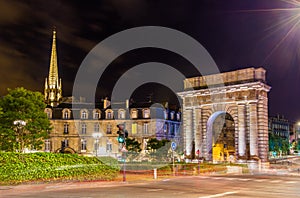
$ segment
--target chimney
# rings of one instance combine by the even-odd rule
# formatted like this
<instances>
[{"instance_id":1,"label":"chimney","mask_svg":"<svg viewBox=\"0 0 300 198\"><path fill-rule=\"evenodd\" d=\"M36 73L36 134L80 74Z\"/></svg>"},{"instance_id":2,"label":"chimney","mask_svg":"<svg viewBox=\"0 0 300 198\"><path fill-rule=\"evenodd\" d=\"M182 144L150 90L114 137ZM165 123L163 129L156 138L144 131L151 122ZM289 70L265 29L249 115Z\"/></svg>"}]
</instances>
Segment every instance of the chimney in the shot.
<instances>
[{"instance_id":1,"label":"chimney","mask_svg":"<svg viewBox=\"0 0 300 198\"><path fill-rule=\"evenodd\" d=\"M107 97L106 97L103 102L104 102L103 105L104 110L105 109L109 107L110 106L110 102Z\"/></svg>"},{"instance_id":2,"label":"chimney","mask_svg":"<svg viewBox=\"0 0 300 198\"><path fill-rule=\"evenodd\" d=\"M130 108L129 107L129 99L126 99L126 109Z\"/></svg>"}]
</instances>

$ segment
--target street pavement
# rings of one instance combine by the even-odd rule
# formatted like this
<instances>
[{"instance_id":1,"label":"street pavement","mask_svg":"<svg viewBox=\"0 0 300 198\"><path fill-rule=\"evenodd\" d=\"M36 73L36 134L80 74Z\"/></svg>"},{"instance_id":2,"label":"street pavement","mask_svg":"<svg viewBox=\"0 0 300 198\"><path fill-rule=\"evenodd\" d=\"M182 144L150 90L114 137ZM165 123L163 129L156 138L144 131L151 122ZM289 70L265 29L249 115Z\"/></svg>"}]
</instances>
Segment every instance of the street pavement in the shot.
<instances>
[{"instance_id":1,"label":"street pavement","mask_svg":"<svg viewBox=\"0 0 300 198\"><path fill-rule=\"evenodd\" d=\"M178 197L183 198L188 197L195 198L232 197L256 197L272 198L281 197L300 197L300 177L292 176L253 175L221 175L217 176L189 176L171 177L167 179L131 183L115 182L81 182L63 183L51 184L29 185L25 185L6 187L0 188L0 198L7 198L15 197L38 198L103 198L101 197L123 198L132 197L137 198L141 197L150 198L172 197L174 198Z\"/></svg>"},{"instance_id":2,"label":"street pavement","mask_svg":"<svg viewBox=\"0 0 300 198\"><path fill-rule=\"evenodd\" d=\"M28 184L12 186L0 186L0 198L91 198L100 198L104 197L119 198L137 198L142 197L161 198L166 197L195 198L234 197L272 198L281 197L300 197L300 157L292 157L284 160L279 160L275 163L271 164L270 169L261 170L260 172L255 171L250 174L232 174L189 176L172 176L168 178L160 177L155 180L150 177L136 180L130 180L126 182L115 181L111 182L94 181L88 182L68 182L36 184Z\"/></svg>"}]
</instances>

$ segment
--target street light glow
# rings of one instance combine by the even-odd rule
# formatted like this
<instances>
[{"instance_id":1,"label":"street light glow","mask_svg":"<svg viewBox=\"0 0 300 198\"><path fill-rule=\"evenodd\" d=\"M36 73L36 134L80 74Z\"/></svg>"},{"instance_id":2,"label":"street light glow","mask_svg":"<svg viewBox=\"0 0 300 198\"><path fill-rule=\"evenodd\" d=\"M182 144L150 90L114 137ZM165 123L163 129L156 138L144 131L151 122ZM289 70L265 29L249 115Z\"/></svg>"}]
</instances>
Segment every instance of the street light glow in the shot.
<instances>
[{"instance_id":1,"label":"street light glow","mask_svg":"<svg viewBox=\"0 0 300 198\"><path fill-rule=\"evenodd\" d=\"M22 120L17 120L12 123L18 127L26 126L26 122Z\"/></svg>"}]
</instances>

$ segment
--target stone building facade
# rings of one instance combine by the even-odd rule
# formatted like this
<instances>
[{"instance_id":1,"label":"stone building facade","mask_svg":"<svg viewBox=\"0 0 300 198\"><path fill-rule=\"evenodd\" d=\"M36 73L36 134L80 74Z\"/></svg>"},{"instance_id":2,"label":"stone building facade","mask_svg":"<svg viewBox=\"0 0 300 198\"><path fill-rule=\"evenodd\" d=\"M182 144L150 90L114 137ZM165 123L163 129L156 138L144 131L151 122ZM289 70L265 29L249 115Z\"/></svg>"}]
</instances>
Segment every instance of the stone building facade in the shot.
<instances>
[{"instance_id":1,"label":"stone building facade","mask_svg":"<svg viewBox=\"0 0 300 198\"><path fill-rule=\"evenodd\" d=\"M294 123L292 123L288 120L282 115L278 115L276 116L270 116L268 120L268 122L269 132L277 136L290 141L290 133L292 136L293 128Z\"/></svg>"},{"instance_id":2,"label":"stone building facade","mask_svg":"<svg viewBox=\"0 0 300 198\"><path fill-rule=\"evenodd\" d=\"M196 151L200 150L200 156L208 160L213 160L213 148L216 144L223 128L219 126L219 130L215 130L213 126L215 121L219 116L230 115L234 124L234 143L235 147L233 155L235 160L243 161L250 160L255 160L264 163L268 163L268 93L271 89L266 83L265 69L261 68L249 68L240 70L207 76L189 78L184 81L184 91L177 94L183 99L183 137L185 153L186 157L190 157L194 155Z\"/></svg>"},{"instance_id":3,"label":"stone building facade","mask_svg":"<svg viewBox=\"0 0 300 198\"><path fill-rule=\"evenodd\" d=\"M101 104L97 104L95 109L92 104L86 103L77 103L74 108L71 103L62 103L55 107L48 106L45 110L51 122L53 128L50 134L50 138L46 141L45 150L51 152L61 152L62 148L64 148L64 152L71 153L77 153L85 155L112 156L117 157L120 152L121 145L118 143L117 138L118 124L124 123L127 131L128 131L128 138L134 138L141 143L141 149L146 150L147 141L152 138L173 140L180 144L180 133L181 113L169 110L163 108L151 107L151 103L141 105L136 103L127 108L111 109L110 106L105 108ZM137 107L137 105L144 106L142 107ZM73 116L76 114L80 116Z\"/></svg>"}]
</instances>

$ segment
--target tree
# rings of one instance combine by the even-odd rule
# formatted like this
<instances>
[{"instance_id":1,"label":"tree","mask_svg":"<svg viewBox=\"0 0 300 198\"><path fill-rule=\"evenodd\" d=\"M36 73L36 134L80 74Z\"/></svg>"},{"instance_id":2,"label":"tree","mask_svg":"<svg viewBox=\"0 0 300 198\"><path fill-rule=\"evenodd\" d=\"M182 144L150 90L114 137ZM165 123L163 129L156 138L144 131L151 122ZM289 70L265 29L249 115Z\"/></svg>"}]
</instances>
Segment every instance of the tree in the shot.
<instances>
[{"instance_id":1,"label":"tree","mask_svg":"<svg viewBox=\"0 0 300 198\"><path fill-rule=\"evenodd\" d=\"M300 150L300 142L298 140L296 148L298 150Z\"/></svg>"},{"instance_id":2,"label":"tree","mask_svg":"<svg viewBox=\"0 0 300 198\"><path fill-rule=\"evenodd\" d=\"M140 143L136 140L134 139L136 138L130 139L132 138L126 138L126 147L128 151L133 152L139 153L141 150L140 145L141 147L141 143Z\"/></svg>"},{"instance_id":3,"label":"tree","mask_svg":"<svg viewBox=\"0 0 300 198\"><path fill-rule=\"evenodd\" d=\"M147 145L147 149L150 150L149 156L150 154L150 156L153 160L164 161L168 160L168 153L170 149L170 141L165 139L161 140L159 140L155 138L152 138L148 140Z\"/></svg>"},{"instance_id":4,"label":"tree","mask_svg":"<svg viewBox=\"0 0 300 198\"><path fill-rule=\"evenodd\" d=\"M3 112L0 116L0 150L9 151L22 151L26 148L33 149L40 149L44 139L48 137L48 131L51 130L50 123L47 116L44 112L46 105L44 102L43 95L39 92L35 92L27 90L23 88L18 88L14 89L8 89L8 94L0 99L0 109L1 107ZM26 125L19 128L13 123L17 120L21 120L26 122Z\"/></svg>"},{"instance_id":5,"label":"tree","mask_svg":"<svg viewBox=\"0 0 300 198\"><path fill-rule=\"evenodd\" d=\"M141 143L140 143L134 138L126 138L126 148L128 151L129 152L125 155L127 155L127 159L131 160L130 161L134 159L139 155L141 150L142 150L141 147Z\"/></svg>"},{"instance_id":6,"label":"tree","mask_svg":"<svg viewBox=\"0 0 300 198\"><path fill-rule=\"evenodd\" d=\"M289 143L288 139L283 138L278 136L271 133L269 133L269 151L273 151L280 152L280 151L284 153L288 154L289 150Z\"/></svg>"},{"instance_id":7,"label":"tree","mask_svg":"<svg viewBox=\"0 0 300 198\"><path fill-rule=\"evenodd\" d=\"M152 138L148 140L147 143L147 149L150 150L155 150L159 149L164 146L167 145L165 144L171 141L165 139L161 140L159 140L155 138Z\"/></svg>"}]
</instances>

